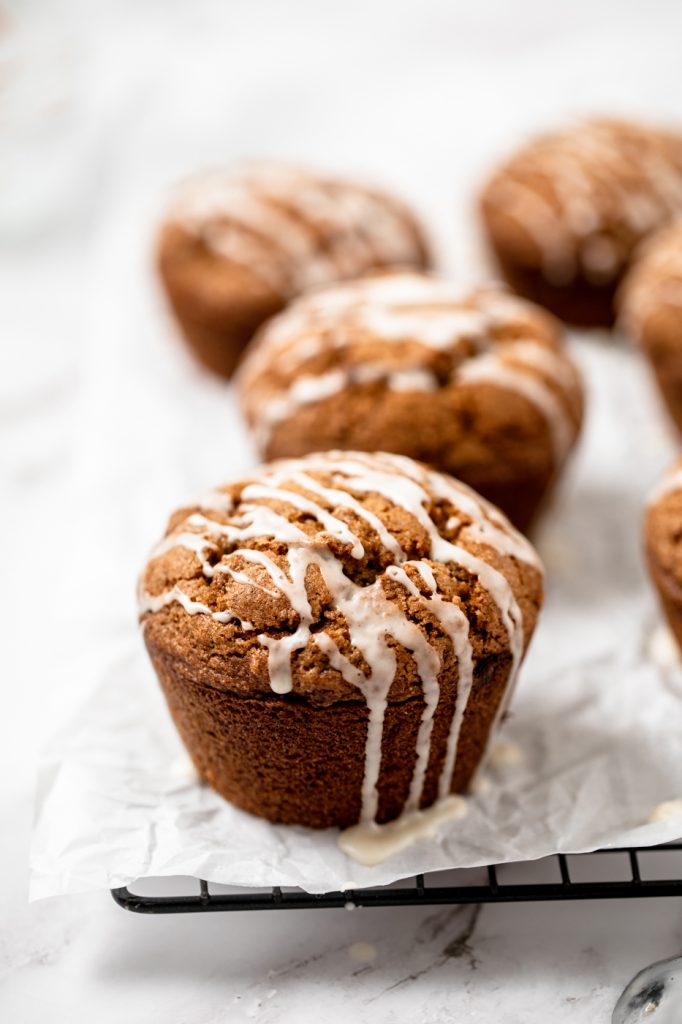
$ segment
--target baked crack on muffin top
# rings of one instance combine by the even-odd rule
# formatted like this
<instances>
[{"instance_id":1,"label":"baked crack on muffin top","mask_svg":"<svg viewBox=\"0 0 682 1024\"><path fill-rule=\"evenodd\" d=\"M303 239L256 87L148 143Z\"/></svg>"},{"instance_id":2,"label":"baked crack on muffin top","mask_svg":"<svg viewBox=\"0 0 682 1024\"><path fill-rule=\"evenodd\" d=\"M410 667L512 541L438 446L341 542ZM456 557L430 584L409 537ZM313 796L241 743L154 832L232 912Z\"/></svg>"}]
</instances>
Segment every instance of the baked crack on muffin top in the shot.
<instances>
[{"instance_id":1,"label":"baked crack on muffin top","mask_svg":"<svg viewBox=\"0 0 682 1024\"><path fill-rule=\"evenodd\" d=\"M218 789L243 807L277 820L296 820L314 825L383 819L423 806L429 778L428 803L451 792L461 733L473 691L483 701L494 669L499 685L485 723L486 736L500 715L534 626L542 596L542 571L532 547L499 512L462 484L403 457L383 453L329 452L269 464L245 481L227 485L171 518L166 536L153 553L140 583L140 610L146 643L165 689L169 674L179 707L184 691L198 686L203 694L258 699L258 707L331 709L349 711L360 705L363 761L358 778L358 808L333 816L283 814L279 805L264 811L227 780ZM402 806L380 812L380 776L388 768L382 761L387 710L416 703L415 733L397 768L406 779ZM203 739L177 721L201 771ZM450 720L438 725L438 750L432 743L434 721L450 699ZM215 785L216 766L202 773ZM475 748L478 761L485 738Z\"/></svg>"}]
</instances>

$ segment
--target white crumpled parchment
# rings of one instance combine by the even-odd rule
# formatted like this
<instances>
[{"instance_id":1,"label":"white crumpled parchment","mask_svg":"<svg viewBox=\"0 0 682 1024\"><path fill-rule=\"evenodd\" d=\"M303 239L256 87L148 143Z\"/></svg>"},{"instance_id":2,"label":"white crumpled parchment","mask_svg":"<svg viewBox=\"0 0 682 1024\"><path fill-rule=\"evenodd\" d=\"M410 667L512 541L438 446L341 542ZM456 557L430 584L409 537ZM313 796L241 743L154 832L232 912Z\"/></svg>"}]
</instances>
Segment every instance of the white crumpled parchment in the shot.
<instances>
[{"instance_id":1,"label":"white crumpled parchment","mask_svg":"<svg viewBox=\"0 0 682 1024\"><path fill-rule=\"evenodd\" d=\"M682 831L682 816L654 824L646 821L657 804L682 794L682 731L679 727L682 693L663 683L655 667L636 662L631 651L613 660L600 656L575 671L549 673L543 683L519 693L513 719L504 727L500 754L520 752L521 758L499 756L482 773L465 817L442 828L439 839L419 841L381 865L368 869L350 860L336 847L337 832L273 825L235 809L199 782L167 716L152 674L137 651L112 666L91 701L70 728L55 740L42 765L32 864L32 898L126 884L142 876L190 875L221 883L243 886L293 885L315 892L388 883L413 873L541 857L554 851L577 852L609 845L652 844L672 839Z\"/></svg>"},{"instance_id":2,"label":"white crumpled parchment","mask_svg":"<svg viewBox=\"0 0 682 1024\"><path fill-rule=\"evenodd\" d=\"M130 253L145 253L151 229L139 210L127 209L124 216L113 213L99 275L110 314L98 323L78 469L84 514L77 541L91 557L80 564L78 615L99 627L108 622L115 644L90 644L94 690L87 704L50 744L41 762L31 868L32 898L126 884L142 876L188 875L237 886L293 885L314 892L388 883L414 873L503 862L633 843L657 844L682 834L682 816L672 803L664 820L649 822L658 805L682 797L682 669L651 653L660 646L660 615L641 563L641 510L648 491L675 452L646 369L618 338L599 336L570 339L587 381L589 412L581 445L536 539L548 570L546 605L500 740L519 756L493 758L480 774L466 816L443 827L437 839L420 841L375 868L362 867L339 852L336 833L272 825L234 809L206 787L199 785L173 728L133 620L134 578L169 509L246 466L250 458L230 389L199 373L172 340L142 260L130 260ZM128 299L112 308L109 297L113 283ZM86 643L87 627L74 634L74 644Z\"/></svg>"}]
</instances>

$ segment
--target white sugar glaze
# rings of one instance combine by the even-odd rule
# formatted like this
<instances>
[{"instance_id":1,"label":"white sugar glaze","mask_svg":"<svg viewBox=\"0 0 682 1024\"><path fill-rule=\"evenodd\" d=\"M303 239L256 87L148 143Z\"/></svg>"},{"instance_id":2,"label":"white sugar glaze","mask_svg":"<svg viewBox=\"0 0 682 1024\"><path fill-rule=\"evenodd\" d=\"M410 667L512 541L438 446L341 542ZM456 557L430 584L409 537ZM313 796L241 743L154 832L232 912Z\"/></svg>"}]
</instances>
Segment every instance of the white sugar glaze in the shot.
<instances>
[{"instance_id":1,"label":"white sugar glaze","mask_svg":"<svg viewBox=\"0 0 682 1024\"><path fill-rule=\"evenodd\" d=\"M630 256L630 248L609 234L610 224L622 222L637 240L663 225L682 210L682 143L676 158L661 151L662 134L655 130L606 120L594 120L581 123L563 132L538 138L503 168L486 190L486 204L501 209L527 233L539 251L543 276L554 285L568 284L581 268L587 278L597 284L614 280ZM549 196L526 181L528 170L545 181Z\"/></svg>"},{"instance_id":2,"label":"white sugar glaze","mask_svg":"<svg viewBox=\"0 0 682 1024\"><path fill-rule=\"evenodd\" d=\"M415 763L402 824L381 835L408 835L407 816L418 833L429 818L419 811L430 756L433 721L440 698L441 658L426 634L389 596L385 586L389 581L405 589L409 600L429 611L451 643L457 666L457 691L444 762L438 783L439 803L449 797L461 730L473 681L475 667L466 608L456 599L445 599L439 591L438 564L460 564L486 590L506 630L512 659L511 686L520 661L524 642L522 614L509 581L484 558L463 545L473 543L538 567L534 549L490 506L466 487L400 456L339 452L274 463L242 489L237 510L217 492L212 499L212 508L228 508L229 524L212 519L210 507L189 515L178 531L167 536L151 555L155 559L174 547L186 549L198 560L206 580L225 572L238 582L287 599L299 620L293 633L282 636L259 635L259 642L267 650L270 684L274 692L285 694L293 689L292 656L312 643L326 655L330 665L364 696L368 710L361 823L375 822L385 714L397 663L391 639L411 653L421 682L424 703L415 752ZM345 572L342 559L331 551L324 537L333 538L352 559L364 558L364 547L343 515L343 510L366 521L394 562L368 586L355 583ZM428 561L410 560L379 515L364 507L361 498L372 493L409 512L425 530L431 544ZM318 570L349 633L351 648L361 654L366 671L358 667L325 630L310 631L315 619L308 595L307 574ZM214 612L207 604L194 600L177 585L157 596L140 593L140 613L155 612L176 601L189 614L208 614L221 623L239 619L229 610ZM442 536L426 509L431 501L446 501L473 521L461 527L456 545ZM272 506L281 503L304 512L320 525L322 533L313 538ZM238 545L249 539L274 536L287 542L288 552L277 560L263 551ZM214 565L207 561L206 554L221 537L238 546ZM314 474L325 473L332 483L322 484ZM384 838L381 849L394 846Z\"/></svg>"},{"instance_id":3,"label":"white sugar glaze","mask_svg":"<svg viewBox=\"0 0 682 1024\"><path fill-rule=\"evenodd\" d=\"M450 639L457 658L458 668L458 686L456 706L448 738L445 763L439 782L439 795L442 799L449 794L449 783L452 777L459 737L473 681L473 653L469 637L469 620L459 605L444 601L437 592L438 588L432 567L425 563L410 563L421 577L431 596L424 598L421 594L419 588L406 573L405 566L390 566L386 575L401 582L412 595L421 599L439 622ZM428 731L426 738L419 737L427 751L431 719L427 714L426 707L422 724Z\"/></svg>"},{"instance_id":4,"label":"white sugar glaze","mask_svg":"<svg viewBox=\"0 0 682 1024\"><path fill-rule=\"evenodd\" d=\"M441 799L426 809L405 812L398 819L381 825L374 822L360 823L343 831L339 839L339 846L349 857L366 866L373 866L380 863L404 849L419 839L434 837L441 826L449 822L458 820L466 816L468 809L467 800L458 796L451 795Z\"/></svg>"},{"instance_id":5,"label":"white sugar glaze","mask_svg":"<svg viewBox=\"0 0 682 1024\"><path fill-rule=\"evenodd\" d=\"M508 217L518 223L536 246L540 259L543 276L554 286L567 285L575 276L577 265L575 249L568 226L558 216L553 206L531 187L521 182L506 178L496 181L488 195L488 201L503 209Z\"/></svg>"},{"instance_id":6,"label":"white sugar glaze","mask_svg":"<svg viewBox=\"0 0 682 1024\"><path fill-rule=\"evenodd\" d=\"M677 798L665 801L655 806L647 819L648 823L654 823L663 821L667 821L673 818L682 817L682 799Z\"/></svg>"},{"instance_id":7,"label":"white sugar glaze","mask_svg":"<svg viewBox=\"0 0 682 1024\"><path fill-rule=\"evenodd\" d=\"M215 253L231 263L245 267L283 297L289 297L308 288L357 275L370 268L383 265L419 265L424 260L407 210L396 199L350 183L332 181L291 165L264 163L207 172L186 182L177 190L169 217L202 240Z\"/></svg>"},{"instance_id":8,"label":"white sugar glaze","mask_svg":"<svg viewBox=\"0 0 682 1024\"><path fill-rule=\"evenodd\" d=\"M297 414L299 410L366 383L379 380L392 392L436 391L441 386L428 362L433 350L451 353L455 360L448 387L481 380L520 395L538 410L548 426L557 465L565 458L575 432L565 396L579 386L576 373L568 358L532 337L521 336L500 342L493 341L495 330L510 324L539 323L541 335L546 323L532 306L499 290L481 291L467 296L447 282L425 274L396 272L326 289L306 295L269 323L242 367L241 384L245 405L252 415L257 443L264 451L274 428ZM354 343L367 335L378 350L375 355L353 359L348 355ZM289 384L273 386L266 370L274 364L293 376ZM313 371L309 361L322 353L333 354L331 368ZM409 365L396 369L395 357L410 346Z\"/></svg>"}]
</instances>

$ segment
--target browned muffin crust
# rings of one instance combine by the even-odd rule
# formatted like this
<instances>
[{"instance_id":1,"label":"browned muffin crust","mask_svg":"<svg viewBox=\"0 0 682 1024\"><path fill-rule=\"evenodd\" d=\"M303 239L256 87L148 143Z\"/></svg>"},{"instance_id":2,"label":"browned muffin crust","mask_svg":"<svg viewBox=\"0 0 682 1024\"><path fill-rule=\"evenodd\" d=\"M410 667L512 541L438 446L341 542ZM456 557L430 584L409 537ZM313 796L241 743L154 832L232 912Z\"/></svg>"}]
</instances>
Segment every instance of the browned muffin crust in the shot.
<instances>
[{"instance_id":1,"label":"browned muffin crust","mask_svg":"<svg viewBox=\"0 0 682 1024\"><path fill-rule=\"evenodd\" d=\"M638 341L649 360L668 411L678 429L682 432L682 221L678 220L672 225L655 234L637 251L632 268L626 277L619 292L620 321L625 331Z\"/></svg>"},{"instance_id":2,"label":"browned muffin crust","mask_svg":"<svg viewBox=\"0 0 682 1024\"><path fill-rule=\"evenodd\" d=\"M328 448L393 451L423 461L462 480L501 508L518 528L528 531L578 436L584 410L580 377L565 351L560 324L546 312L497 288L482 288L464 293L450 284L424 274L393 272L307 294L264 327L249 349L239 380L242 407L264 458L280 458Z\"/></svg>"},{"instance_id":3,"label":"browned muffin crust","mask_svg":"<svg viewBox=\"0 0 682 1024\"><path fill-rule=\"evenodd\" d=\"M207 173L189 181L178 190L161 229L158 245L158 265L167 296L188 344L204 365L223 376L230 377L248 340L267 318L282 309L291 298L313 285L357 277L370 270L395 265L425 267L430 262L423 233L412 213L392 195L282 164L270 163Z\"/></svg>"},{"instance_id":4,"label":"browned muffin crust","mask_svg":"<svg viewBox=\"0 0 682 1024\"><path fill-rule=\"evenodd\" d=\"M665 475L661 483L650 500L646 510L644 522L644 542L647 564L653 582L657 590L665 615L678 642L682 648L682 459L679 459Z\"/></svg>"},{"instance_id":5,"label":"browned muffin crust","mask_svg":"<svg viewBox=\"0 0 682 1024\"><path fill-rule=\"evenodd\" d=\"M490 245L506 279L516 291L547 307L563 319L579 325L609 325L614 322L614 293L638 243L682 211L682 134L619 120L595 119L534 139L500 166L488 182L481 196L481 212Z\"/></svg>"},{"instance_id":6,"label":"browned muffin crust","mask_svg":"<svg viewBox=\"0 0 682 1024\"><path fill-rule=\"evenodd\" d=\"M145 642L180 733L203 779L237 806L275 821L319 827L350 825L363 818L383 822L397 817L407 806L426 807L438 797L465 788L483 752L491 727L532 634L542 597L542 576L533 550L498 513L462 485L397 456L337 452L271 464L247 480L220 488L208 500L172 515L166 537L148 563L141 580L141 613ZM433 711L429 743L419 738L429 703ZM366 783L373 764L378 771L374 789ZM379 721L379 748L368 727ZM457 707L462 718L458 739L454 732ZM383 685L383 703L377 711L376 694Z\"/></svg>"}]
</instances>

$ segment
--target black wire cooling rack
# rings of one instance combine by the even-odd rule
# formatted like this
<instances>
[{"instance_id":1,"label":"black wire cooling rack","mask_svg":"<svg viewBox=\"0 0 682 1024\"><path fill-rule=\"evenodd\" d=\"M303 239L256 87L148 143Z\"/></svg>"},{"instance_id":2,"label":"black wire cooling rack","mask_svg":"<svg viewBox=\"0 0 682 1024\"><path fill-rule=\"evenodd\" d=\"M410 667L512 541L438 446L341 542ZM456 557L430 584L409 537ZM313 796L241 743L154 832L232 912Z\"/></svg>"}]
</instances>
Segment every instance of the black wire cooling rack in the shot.
<instances>
[{"instance_id":1,"label":"black wire cooling rack","mask_svg":"<svg viewBox=\"0 0 682 1024\"><path fill-rule=\"evenodd\" d=\"M165 893L150 895L135 893L128 887L113 888L112 895L118 905L131 912L155 914L293 909L383 907L608 899L682 896L682 842L661 846L600 850L593 854L569 855L559 854L533 863L496 865L485 868L415 876L390 886L355 889L315 895L302 890L276 887L265 890L232 889L195 879L183 879L183 892L175 894L176 883L155 878L154 887L165 886ZM590 865L597 865L596 876L590 881ZM515 869L525 875L525 879L514 881ZM604 859L608 854L612 859L607 863Z\"/></svg>"}]
</instances>

